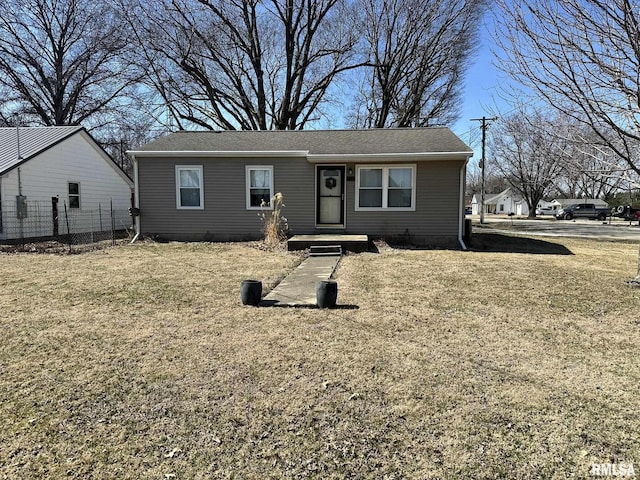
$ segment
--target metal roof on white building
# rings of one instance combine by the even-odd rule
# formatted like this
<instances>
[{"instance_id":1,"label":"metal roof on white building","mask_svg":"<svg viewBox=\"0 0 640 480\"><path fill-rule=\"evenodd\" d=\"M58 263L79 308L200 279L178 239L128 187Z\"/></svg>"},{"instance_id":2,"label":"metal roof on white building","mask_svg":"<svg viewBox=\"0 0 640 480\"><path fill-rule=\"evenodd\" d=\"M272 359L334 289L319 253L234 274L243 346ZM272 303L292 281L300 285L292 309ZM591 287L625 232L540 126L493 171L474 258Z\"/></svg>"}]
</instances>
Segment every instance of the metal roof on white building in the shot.
<instances>
[{"instance_id":1,"label":"metal roof on white building","mask_svg":"<svg viewBox=\"0 0 640 480\"><path fill-rule=\"evenodd\" d=\"M2 174L19 164L37 155L83 129L81 126L52 126L50 127L6 127L0 128L0 174Z\"/></svg>"}]
</instances>

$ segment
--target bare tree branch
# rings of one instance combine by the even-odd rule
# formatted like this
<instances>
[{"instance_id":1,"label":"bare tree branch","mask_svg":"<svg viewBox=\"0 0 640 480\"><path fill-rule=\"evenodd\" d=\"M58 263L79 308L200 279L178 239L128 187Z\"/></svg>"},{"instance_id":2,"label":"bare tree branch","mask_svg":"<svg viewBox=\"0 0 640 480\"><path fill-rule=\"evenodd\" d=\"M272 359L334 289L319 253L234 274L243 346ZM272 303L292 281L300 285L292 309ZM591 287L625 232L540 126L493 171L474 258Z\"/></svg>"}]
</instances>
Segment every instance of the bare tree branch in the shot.
<instances>
[{"instance_id":1,"label":"bare tree branch","mask_svg":"<svg viewBox=\"0 0 640 480\"><path fill-rule=\"evenodd\" d=\"M148 65L150 83L160 94L181 127L191 124L207 128L240 129L298 129L304 127L324 101L328 90L338 76L359 66L354 57L353 48L358 39L351 28L346 0L156 0L151 2L140 2L132 12L132 23L138 23L141 52L140 61Z\"/></svg>"},{"instance_id":2,"label":"bare tree branch","mask_svg":"<svg viewBox=\"0 0 640 480\"><path fill-rule=\"evenodd\" d=\"M537 204L552 191L564 168L567 145L566 135L558 135L558 129L564 125L555 118L545 116L539 112L528 112L522 108L518 111L497 121L490 131L489 147L493 157L493 163L514 189L521 194L529 209L529 217L534 217Z\"/></svg>"},{"instance_id":3,"label":"bare tree branch","mask_svg":"<svg viewBox=\"0 0 640 480\"><path fill-rule=\"evenodd\" d=\"M82 2L78 0L57 1L53 0L0 0L0 78L0 89L8 94L0 108L20 112L24 121L48 125L61 125L87 123L90 128L103 125L115 111L121 111L130 102L124 101L141 76L133 74L127 53L130 48L117 11L110 2Z\"/></svg>"},{"instance_id":4,"label":"bare tree branch","mask_svg":"<svg viewBox=\"0 0 640 480\"><path fill-rule=\"evenodd\" d=\"M640 31L639 25L640 3L629 0L521 0L517 2L496 0L500 8L497 16L498 32L496 39L506 53L499 65L507 74L563 113L588 126L601 141L617 156L623 158L636 173L640 173L638 158L640 143Z\"/></svg>"},{"instance_id":5,"label":"bare tree branch","mask_svg":"<svg viewBox=\"0 0 640 480\"><path fill-rule=\"evenodd\" d=\"M556 134L565 133L567 142L564 154L563 171L556 183L556 187L565 198L599 198L609 201L622 186L629 170L628 164L596 136L590 128L572 121L568 128L555 129Z\"/></svg>"},{"instance_id":6,"label":"bare tree branch","mask_svg":"<svg viewBox=\"0 0 640 480\"><path fill-rule=\"evenodd\" d=\"M485 1L443 0L367 0L364 4L364 23L367 27L364 33L365 47L373 67L365 71L360 92L355 107L354 124L359 127L394 127L422 126L439 123L444 124L450 123L457 119L464 70L474 51L479 21L484 11Z\"/></svg>"}]
</instances>

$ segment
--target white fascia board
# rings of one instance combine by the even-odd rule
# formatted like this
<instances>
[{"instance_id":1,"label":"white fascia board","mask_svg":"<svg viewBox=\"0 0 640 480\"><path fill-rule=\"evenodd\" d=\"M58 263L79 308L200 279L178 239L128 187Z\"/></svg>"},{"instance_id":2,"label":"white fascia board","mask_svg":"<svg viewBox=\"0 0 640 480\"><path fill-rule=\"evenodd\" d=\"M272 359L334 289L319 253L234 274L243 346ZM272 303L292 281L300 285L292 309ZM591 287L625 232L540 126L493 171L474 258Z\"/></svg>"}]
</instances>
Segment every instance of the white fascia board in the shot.
<instances>
[{"instance_id":1,"label":"white fascia board","mask_svg":"<svg viewBox=\"0 0 640 480\"><path fill-rule=\"evenodd\" d=\"M187 151L127 151L126 153L137 158L146 157L189 157L193 158L197 157L220 158L252 158L279 157L307 157L309 151Z\"/></svg>"},{"instance_id":2,"label":"white fascia board","mask_svg":"<svg viewBox=\"0 0 640 480\"><path fill-rule=\"evenodd\" d=\"M371 163L384 163L402 161L426 161L449 160L461 160L466 162L474 153L470 151L462 152L427 152L405 153L358 154L311 154L307 156L307 160L311 163L358 163L362 162Z\"/></svg>"},{"instance_id":3,"label":"white fascia board","mask_svg":"<svg viewBox=\"0 0 640 480\"><path fill-rule=\"evenodd\" d=\"M311 164L322 163L342 163L349 162L386 163L396 161L422 161L455 160L468 161L473 155L473 151L449 152L426 152L404 153L356 154L311 154L307 151L295 151L291 150L283 151L185 151L127 151L126 153L136 158L149 157L185 157L232 158L244 158L305 157Z\"/></svg>"}]
</instances>

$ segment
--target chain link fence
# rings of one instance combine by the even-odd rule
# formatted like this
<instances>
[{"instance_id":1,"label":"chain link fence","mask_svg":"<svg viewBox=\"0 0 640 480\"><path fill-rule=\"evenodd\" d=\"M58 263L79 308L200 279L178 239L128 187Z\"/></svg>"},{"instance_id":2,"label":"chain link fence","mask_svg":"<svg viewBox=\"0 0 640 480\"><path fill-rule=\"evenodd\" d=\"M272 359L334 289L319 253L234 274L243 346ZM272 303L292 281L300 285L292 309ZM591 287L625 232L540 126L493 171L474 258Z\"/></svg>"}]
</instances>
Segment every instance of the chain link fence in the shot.
<instances>
[{"instance_id":1,"label":"chain link fence","mask_svg":"<svg viewBox=\"0 0 640 480\"><path fill-rule=\"evenodd\" d=\"M83 205L82 208L71 208L64 202L59 202L55 197L50 201L3 202L0 211L0 243L16 245L46 241L53 241L67 245L71 251L75 245L83 245L110 240L114 243L117 238L121 238L131 232L133 221L128 209L114 209L112 204Z\"/></svg>"}]
</instances>

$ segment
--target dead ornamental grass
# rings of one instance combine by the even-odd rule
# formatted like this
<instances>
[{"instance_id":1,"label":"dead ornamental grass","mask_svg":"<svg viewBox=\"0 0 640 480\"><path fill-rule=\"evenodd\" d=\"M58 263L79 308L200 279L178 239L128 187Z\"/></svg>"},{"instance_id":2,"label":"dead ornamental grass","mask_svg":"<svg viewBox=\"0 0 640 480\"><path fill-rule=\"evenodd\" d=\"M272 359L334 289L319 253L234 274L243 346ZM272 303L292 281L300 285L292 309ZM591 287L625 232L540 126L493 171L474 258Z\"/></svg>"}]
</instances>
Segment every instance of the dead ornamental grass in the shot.
<instances>
[{"instance_id":1,"label":"dead ornamental grass","mask_svg":"<svg viewBox=\"0 0 640 480\"><path fill-rule=\"evenodd\" d=\"M142 244L72 256L0 255L3 275L0 281L3 340L0 344L0 478L542 478L588 478L591 463L632 462L640 468L638 401L639 291L623 284L635 274L637 247L629 244L561 240L573 255L391 250L343 257L337 276L341 309L331 310L241 307L238 286L243 278L258 278L270 285L300 261L285 252L270 253L239 244Z\"/></svg>"}]
</instances>

